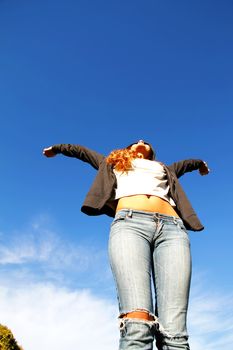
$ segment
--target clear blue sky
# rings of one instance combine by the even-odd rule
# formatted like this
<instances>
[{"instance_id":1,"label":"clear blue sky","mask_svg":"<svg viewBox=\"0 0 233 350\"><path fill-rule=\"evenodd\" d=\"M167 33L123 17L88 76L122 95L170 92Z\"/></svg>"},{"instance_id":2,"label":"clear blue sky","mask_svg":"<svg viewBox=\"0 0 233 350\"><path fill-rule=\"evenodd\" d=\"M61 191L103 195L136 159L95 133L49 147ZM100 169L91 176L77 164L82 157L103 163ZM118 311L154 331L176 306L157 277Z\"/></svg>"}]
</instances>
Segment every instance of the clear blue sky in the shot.
<instances>
[{"instance_id":1,"label":"clear blue sky","mask_svg":"<svg viewBox=\"0 0 233 350\"><path fill-rule=\"evenodd\" d=\"M52 320L61 318L61 329L66 323L72 329L80 321L69 315L75 309L81 316L80 303L99 313L99 305L107 305L105 318L116 333L110 337L104 324L100 325L92 346L96 350L115 349L108 345L117 340L117 326L112 313L117 315L114 285L108 265L107 250L108 232L111 219L107 217L88 217L79 211L96 172L89 166L77 160L59 156L50 160L42 156L42 148L58 143L77 143L107 154L113 149L122 147L140 138L153 143L159 159L167 164L186 158L201 158L208 162L211 172L209 176L202 177L196 172L184 176L181 181L195 209L206 228L202 233L190 233L193 256L193 281L190 306L190 329L192 350L230 348L233 319L232 308L233 304L232 251L233 240L230 219L232 215L232 188L233 70L233 1L200 0L192 1L122 0L117 1L71 0L10 1L0 0L0 113L1 173L0 194L0 306L2 317L1 322L11 327L26 350L49 349L49 340L43 345L35 316L37 306L45 328L56 334ZM69 346L78 349L82 347L82 339L77 336ZM215 317L226 320L222 328L207 325L215 323ZM67 350L67 344L55 344L51 334L51 343L59 350ZM79 324L80 333L85 334L87 324ZM14 315L16 311L22 317L17 321ZM65 309L70 322L65 320Z\"/></svg>"}]
</instances>

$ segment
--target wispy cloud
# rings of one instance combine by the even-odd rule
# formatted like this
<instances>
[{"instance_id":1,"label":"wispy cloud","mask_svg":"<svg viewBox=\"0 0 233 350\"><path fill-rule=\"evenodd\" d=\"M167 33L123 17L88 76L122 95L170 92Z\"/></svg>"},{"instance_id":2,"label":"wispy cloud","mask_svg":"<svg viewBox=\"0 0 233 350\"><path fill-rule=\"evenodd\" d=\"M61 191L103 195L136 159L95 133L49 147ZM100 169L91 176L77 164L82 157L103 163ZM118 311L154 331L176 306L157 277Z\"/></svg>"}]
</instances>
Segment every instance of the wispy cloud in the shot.
<instances>
[{"instance_id":1,"label":"wispy cloud","mask_svg":"<svg viewBox=\"0 0 233 350\"><path fill-rule=\"evenodd\" d=\"M77 288L96 288L102 281L102 286L100 290L100 294L109 289L109 283L112 279L110 268L107 262L108 258L106 248L102 249L94 245L81 245L67 239L55 229L51 229L51 225L47 217L41 216L24 227L23 229L8 233L1 233L0 238L0 278L8 278L8 280L14 279L16 283L20 283L26 279L36 282L51 282L62 285L71 286ZM115 289L112 285L110 288Z\"/></svg>"},{"instance_id":2,"label":"wispy cloud","mask_svg":"<svg viewBox=\"0 0 233 350\"><path fill-rule=\"evenodd\" d=\"M117 348L117 317L116 302L103 297L97 296L103 293L101 280L108 275L108 267L103 268L103 257L102 252L97 251L95 247L76 245L65 239L50 226L48 217L40 216L24 228L7 234L2 232L0 238L0 304L1 316L0 323L8 326L13 332L18 342L23 346L24 350L47 350L55 348L59 350L92 348L96 350L110 350L115 342L114 348ZM87 289L95 285L100 289L94 293ZM74 281L75 288L67 287ZM84 290L80 285L86 285Z\"/></svg>"},{"instance_id":3,"label":"wispy cloud","mask_svg":"<svg viewBox=\"0 0 233 350\"><path fill-rule=\"evenodd\" d=\"M54 230L48 229L49 225L43 220L36 220L25 229L10 235L6 241L5 235L1 233L0 240L0 303L1 317L0 322L11 328L19 343L21 343L25 350L49 350L55 347L59 350L90 348L96 350L111 350L117 349L118 336L117 321L117 305L114 292L107 293L104 289L107 285L112 292L114 289L113 280L109 273L107 263L99 253L89 246L75 246L61 238ZM208 350L231 349L233 341L233 295L219 289L211 287L206 282L206 276L201 275L196 272L193 279L188 320L191 350Z\"/></svg>"},{"instance_id":4,"label":"wispy cloud","mask_svg":"<svg viewBox=\"0 0 233 350\"><path fill-rule=\"evenodd\" d=\"M0 264L4 265L7 264L23 264L29 262L33 262L37 261L40 262L47 261L51 255L55 247L55 243L51 234L47 231L45 240L42 240L41 237L36 236L36 232L31 232L27 237L21 234L18 238L18 243L15 238L10 242L5 243L1 243L0 248Z\"/></svg>"},{"instance_id":5,"label":"wispy cloud","mask_svg":"<svg viewBox=\"0 0 233 350\"><path fill-rule=\"evenodd\" d=\"M45 262L54 265L59 264L67 265L71 264L74 258L82 260L81 247L79 252L76 246L74 249L68 242L62 241L58 234L52 230L47 228L42 216L22 230L13 232L9 235L2 233L0 241L0 264L4 265L9 264L21 264L38 262L41 263ZM68 254L65 254L66 250Z\"/></svg>"},{"instance_id":6,"label":"wispy cloud","mask_svg":"<svg viewBox=\"0 0 233 350\"><path fill-rule=\"evenodd\" d=\"M97 298L90 292L85 290L79 291L71 291L67 289L48 284L28 284L23 287L17 287L13 286L3 287L0 288L0 298L1 322L11 328L18 342L23 346L25 350L49 350L55 348L58 350L77 349L83 349L88 348L98 350L117 349L117 325L116 318L117 312L115 303L103 298Z\"/></svg>"},{"instance_id":7,"label":"wispy cloud","mask_svg":"<svg viewBox=\"0 0 233 350\"><path fill-rule=\"evenodd\" d=\"M44 264L48 265L54 269L62 269L71 268L77 270L84 271L95 264L102 259L103 252L99 251L93 246L75 245L73 242L66 240L54 230L47 228L49 226L42 216L23 229L7 234L1 233L0 240L0 265L4 266L11 265Z\"/></svg>"},{"instance_id":8,"label":"wispy cloud","mask_svg":"<svg viewBox=\"0 0 233 350\"><path fill-rule=\"evenodd\" d=\"M91 348L97 350L117 349L118 337L117 316L118 312L115 299L98 297L96 291L80 290L73 290L49 283L32 283L25 279L25 285L16 285L12 282L0 280L0 296L1 322L11 328L19 343L27 350L49 350L55 347L58 350ZM233 304L232 296L222 293L221 295L204 290L194 285L190 306L189 318L190 344L192 350L208 350L231 349L233 340L233 334L232 330L233 320L232 308Z\"/></svg>"},{"instance_id":9,"label":"wispy cloud","mask_svg":"<svg viewBox=\"0 0 233 350\"><path fill-rule=\"evenodd\" d=\"M208 350L231 349L233 342L233 294L227 293L223 290L218 289L208 285L202 275L201 279L195 280L192 287L189 315L189 327L191 336L190 341L192 350L199 350L203 349Z\"/></svg>"}]
</instances>

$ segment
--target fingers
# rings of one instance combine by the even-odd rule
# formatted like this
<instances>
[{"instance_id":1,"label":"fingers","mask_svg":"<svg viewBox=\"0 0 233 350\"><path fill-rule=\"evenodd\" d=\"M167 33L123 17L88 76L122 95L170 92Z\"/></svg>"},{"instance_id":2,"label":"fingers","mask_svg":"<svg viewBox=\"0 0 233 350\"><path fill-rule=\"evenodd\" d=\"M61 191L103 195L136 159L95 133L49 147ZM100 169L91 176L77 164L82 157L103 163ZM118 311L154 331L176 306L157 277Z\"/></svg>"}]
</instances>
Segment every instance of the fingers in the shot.
<instances>
[{"instance_id":1,"label":"fingers","mask_svg":"<svg viewBox=\"0 0 233 350\"><path fill-rule=\"evenodd\" d=\"M52 149L52 145L51 147L45 148L43 150L43 154L47 157L54 157L56 155Z\"/></svg>"},{"instance_id":2,"label":"fingers","mask_svg":"<svg viewBox=\"0 0 233 350\"><path fill-rule=\"evenodd\" d=\"M200 174L203 175L207 175L210 171L210 169L209 169L207 164L204 160L199 169Z\"/></svg>"}]
</instances>

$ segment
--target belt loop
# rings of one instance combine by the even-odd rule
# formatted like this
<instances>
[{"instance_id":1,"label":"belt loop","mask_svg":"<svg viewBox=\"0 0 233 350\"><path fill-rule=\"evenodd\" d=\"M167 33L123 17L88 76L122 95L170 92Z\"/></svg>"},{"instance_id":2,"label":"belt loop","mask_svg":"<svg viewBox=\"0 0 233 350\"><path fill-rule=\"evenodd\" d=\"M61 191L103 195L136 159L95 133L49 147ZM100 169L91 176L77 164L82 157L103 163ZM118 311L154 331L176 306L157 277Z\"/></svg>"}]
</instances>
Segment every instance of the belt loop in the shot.
<instances>
[{"instance_id":1,"label":"belt loop","mask_svg":"<svg viewBox=\"0 0 233 350\"><path fill-rule=\"evenodd\" d=\"M176 223L176 226L178 222L176 217L173 217L173 221L175 225Z\"/></svg>"},{"instance_id":2,"label":"belt loop","mask_svg":"<svg viewBox=\"0 0 233 350\"><path fill-rule=\"evenodd\" d=\"M132 218L133 214L133 210L131 209L130 208L127 214L127 218L128 217Z\"/></svg>"}]
</instances>

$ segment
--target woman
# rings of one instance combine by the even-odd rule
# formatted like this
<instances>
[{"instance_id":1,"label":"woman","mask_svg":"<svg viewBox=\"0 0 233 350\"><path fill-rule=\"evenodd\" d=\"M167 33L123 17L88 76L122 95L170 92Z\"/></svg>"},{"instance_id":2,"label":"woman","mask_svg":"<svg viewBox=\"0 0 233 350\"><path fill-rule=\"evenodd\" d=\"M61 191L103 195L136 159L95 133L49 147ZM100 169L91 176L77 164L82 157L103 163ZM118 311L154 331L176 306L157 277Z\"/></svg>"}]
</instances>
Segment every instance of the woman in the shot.
<instances>
[{"instance_id":1,"label":"woman","mask_svg":"<svg viewBox=\"0 0 233 350\"><path fill-rule=\"evenodd\" d=\"M105 214L115 217L111 226L109 245L109 254L111 266L116 284L119 304L120 338L119 350L152 350L155 336L158 350L172 350L189 349L186 321L191 273L191 262L189 238L186 230L201 231L203 227L196 215L178 181L178 177L187 172L199 169L201 175L208 175L209 169L204 161L196 159L190 159L167 166L155 160L155 153L151 145L141 140L123 149L113 151L106 157L81 145L60 144L44 149L43 154L48 157L52 157L59 153L82 160L91 164L98 172L94 182L86 197L81 210L88 215L96 215ZM153 281L156 304L153 308L151 280Z\"/></svg>"}]
</instances>

